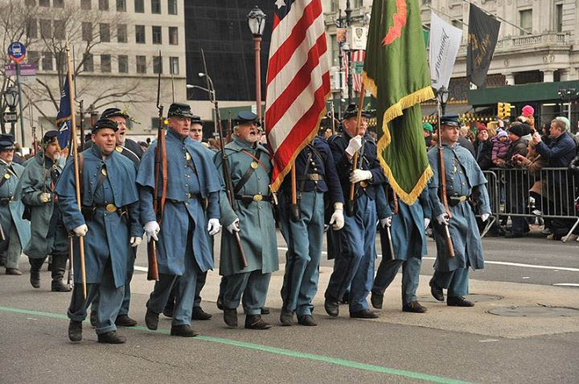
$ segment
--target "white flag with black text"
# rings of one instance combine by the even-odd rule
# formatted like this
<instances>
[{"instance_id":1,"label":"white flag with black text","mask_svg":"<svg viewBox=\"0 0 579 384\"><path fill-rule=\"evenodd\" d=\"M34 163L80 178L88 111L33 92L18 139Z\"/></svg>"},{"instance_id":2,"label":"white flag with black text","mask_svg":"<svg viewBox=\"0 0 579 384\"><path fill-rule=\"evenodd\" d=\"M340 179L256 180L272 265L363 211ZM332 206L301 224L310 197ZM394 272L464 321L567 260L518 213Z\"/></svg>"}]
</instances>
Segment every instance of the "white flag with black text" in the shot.
<instances>
[{"instance_id":1,"label":"white flag with black text","mask_svg":"<svg viewBox=\"0 0 579 384\"><path fill-rule=\"evenodd\" d=\"M462 38L462 30L451 25L445 22L432 11L431 15L430 46L429 59L432 87L437 90L443 87L448 88L449 83L455 61Z\"/></svg>"}]
</instances>

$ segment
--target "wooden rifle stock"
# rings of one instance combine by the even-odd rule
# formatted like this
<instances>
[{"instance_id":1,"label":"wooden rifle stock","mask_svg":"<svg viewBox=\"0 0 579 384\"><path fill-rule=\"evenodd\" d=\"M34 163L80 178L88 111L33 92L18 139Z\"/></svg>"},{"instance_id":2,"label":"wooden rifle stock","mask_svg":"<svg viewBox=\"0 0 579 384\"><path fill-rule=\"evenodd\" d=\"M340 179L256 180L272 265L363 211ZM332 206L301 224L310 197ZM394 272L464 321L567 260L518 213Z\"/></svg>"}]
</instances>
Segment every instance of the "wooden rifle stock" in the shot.
<instances>
[{"instance_id":1,"label":"wooden rifle stock","mask_svg":"<svg viewBox=\"0 0 579 384\"><path fill-rule=\"evenodd\" d=\"M444 150L442 146L441 139L440 116L439 113L438 124L438 153L440 181L440 195L441 201L449 218L453 218L452 217L448 204L446 192L446 179L444 157ZM442 224L443 229L444 233L445 242L449 257L454 257L455 255L453 244L449 229L447 224Z\"/></svg>"},{"instance_id":2,"label":"wooden rifle stock","mask_svg":"<svg viewBox=\"0 0 579 384\"><path fill-rule=\"evenodd\" d=\"M350 183L350 189L348 199L346 202L346 212L349 216L353 216L354 212L355 200L355 195L356 183ZM358 110L357 117L357 123L358 135L360 130L362 111L364 99L365 90L364 83L362 83L360 93ZM358 168L358 163L359 151L363 153L364 147L364 143L362 140L362 148L354 153L352 164L351 173Z\"/></svg>"}]
</instances>

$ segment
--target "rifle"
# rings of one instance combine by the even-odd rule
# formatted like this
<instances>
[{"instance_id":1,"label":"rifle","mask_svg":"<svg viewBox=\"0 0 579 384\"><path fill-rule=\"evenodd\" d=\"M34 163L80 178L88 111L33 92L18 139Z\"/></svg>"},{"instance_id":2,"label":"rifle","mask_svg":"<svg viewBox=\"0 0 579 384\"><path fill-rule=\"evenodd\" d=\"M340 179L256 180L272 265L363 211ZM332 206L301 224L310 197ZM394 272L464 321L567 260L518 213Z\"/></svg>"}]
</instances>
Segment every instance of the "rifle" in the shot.
<instances>
[{"instance_id":1,"label":"rifle","mask_svg":"<svg viewBox=\"0 0 579 384\"><path fill-rule=\"evenodd\" d=\"M167 164L165 138L165 134L163 126L163 106L160 102L161 71L159 71L158 80L157 99L158 121L157 144L155 150L155 160L154 173L155 177L153 197L154 212L158 223L162 222L166 197L167 183ZM156 243L152 238L148 245L148 270L147 279L158 281L159 279L158 264L156 254ZM159 51L159 60L162 60L161 51ZM157 196L161 190L161 197ZM161 170L161 175L158 174Z\"/></svg>"},{"instance_id":2,"label":"rifle","mask_svg":"<svg viewBox=\"0 0 579 384\"><path fill-rule=\"evenodd\" d=\"M353 216L354 212L355 200L355 195L356 183L350 183L350 187L349 196L346 202L346 214L349 216ZM358 133L360 132L361 118L364 98L365 88L363 83L362 83L359 100L359 104L357 118L357 125ZM358 168L358 162L359 152L363 159L363 155L365 146L364 140L362 140L362 145L359 151L356 151L353 157L351 172L352 172ZM362 163L362 161L359 162Z\"/></svg>"},{"instance_id":3,"label":"rifle","mask_svg":"<svg viewBox=\"0 0 579 384\"><path fill-rule=\"evenodd\" d=\"M66 45L67 65L67 72L69 88L71 115L71 127L72 149L75 182L76 196L78 208L80 211L82 206L80 188L80 172L78 150L76 135L76 118L74 108L74 104L75 94L72 79L72 66L70 56L70 49L67 41ZM84 236L78 237L79 245L79 251L81 275L81 279L83 287L83 296L86 301L87 296L86 273L86 268L84 251Z\"/></svg>"},{"instance_id":4,"label":"rifle","mask_svg":"<svg viewBox=\"0 0 579 384\"><path fill-rule=\"evenodd\" d=\"M236 212L234 201L233 188L226 152L225 154L225 145L218 103L215 96L215 91L207 73L207 67L203 50L201 50L203 61L208 93L209 93L210 101L215 106L215 115L218 132L220 138L219 142L222 164L223 177L225 185L225 192L231 207ZM239 251L239 261L242 268L243 269L247 267L247 260L243 248L239 232L233 231L235 240Z\"/></svg>"},{"instance_id":5,"label":"rifle","mask_svg":"<svg viewBox=\"0 0 579 384\"><path fill-rule=\"evenodd\" d=\"M437 98L437 102L438 122L437 121L438 135L437 146L438 152L440 185L439 192L441 201L446 213L450 219L452 215L449 208L446 192L446 181L444 157L444 150L442 145L441 132L441 102L440 98ZM443 234L449 257L453 257L455 256L453 244L448 225L442 224L444 233Z\"/></svg>"},{"instance_id":6,"label":"rifle","mask_svg":"<svg viewBox=\"0 0 579 384\"><path fill-rule=\"evenodd\" d=\"M84 129L84 114L83 105L83 101L82 99L79 103L79 107L80 125L80 145L81 149L84 149L85 140Z\"/></svg>"}]
</instances>

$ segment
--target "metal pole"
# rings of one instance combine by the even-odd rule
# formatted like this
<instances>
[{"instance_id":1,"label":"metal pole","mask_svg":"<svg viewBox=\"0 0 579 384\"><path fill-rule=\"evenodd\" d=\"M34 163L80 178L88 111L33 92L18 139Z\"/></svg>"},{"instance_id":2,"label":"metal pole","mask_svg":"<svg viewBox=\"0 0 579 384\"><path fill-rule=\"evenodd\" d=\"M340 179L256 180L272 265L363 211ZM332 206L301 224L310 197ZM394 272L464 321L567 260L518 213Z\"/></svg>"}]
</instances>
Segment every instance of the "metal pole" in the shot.
<instances>
[{"instance_id":1,"label":"metal pole","mask_svg":"<svg viewBox=\"0 0 579 384\"><path fill-rule=\"evenodd\" d=\"M348 94L348 104L352 103L352 76L351 53L351 48L352 50L351 42L348 42L350 48L347 53L348 61L348 76L347 80ZM346 16L346 20L347 36L351 25L351 16L352 10L350 7L350 1L348 0L346 2L346 8L345 12Z\"/></svg>"},{"instance_id":2,"label":"metal pole","mask_svg":"<svg viewBox=\"0 0 579 384\"><path fill-rule=\"evenodd\" d=\"M256 88L256 110L259 122L261 122L262 113L261 108L261 87L260 54L260 49L262 38L259 36L254 36L254 42L255 64Z\"/></svg>"},{"instance_id":3,"label":"metal pole","mask_svg":"<svg viewBox=\"0 0 579 384\"><path fill-rule=\"evenodd\" d=\"M24 124L22 108L23 101L21 89L20 78L20 65L16 63L17 84L19 100L20 119L21 133L21 143L22 147L25 147L25 135Z\"/></svg>"}]
</instances>

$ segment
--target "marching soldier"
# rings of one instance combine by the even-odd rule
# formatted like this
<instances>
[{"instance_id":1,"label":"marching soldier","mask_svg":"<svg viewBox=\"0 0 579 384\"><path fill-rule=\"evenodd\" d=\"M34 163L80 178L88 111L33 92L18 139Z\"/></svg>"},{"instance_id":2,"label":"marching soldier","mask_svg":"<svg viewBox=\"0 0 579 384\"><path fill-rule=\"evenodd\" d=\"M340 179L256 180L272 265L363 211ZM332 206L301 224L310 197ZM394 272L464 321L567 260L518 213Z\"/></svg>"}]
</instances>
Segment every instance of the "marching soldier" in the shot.
<instances>
[{"instance_id":1,"label":"marching soldier","mask_svg":"<svg viewBox=\"0 0 579 384\"><path fill-rule=\"evenodd\" d=\"M312 315L313 307L312 302L318 289L319 267L324 230L324 196L327 192L334 211L329 222L337 232L344 226L343 204L344 200L341 187L330 148L323 138L316 137L298 155L295 162L299 217L293 217L291 203L292 190L290 176L286 177L281 189L280 200L280 221L282 233L289 248L286 254L286 266L282 291L283 304L280 321L283 326L290 326L293 322L293 315L297 312L298 323L307 326L317 325Z\"/></svg>"},{"instance_id":2,"label":"marching soldier","mask_svg":"<svg viewBox=\"0 0 579 384\"><path fill-rule=\"evenodd\" d=\"M241 300L246 315L244 328L260 330L268 329L272 326L265 322L261 316L272 272L278 270L277 244L272 206L272 197L269 186L272 168L268 151L259 142L259 133L257 117L254 113L245 111L238 114L232 141L225 147L233 188L235 211L231 207L226 197L220 199L223 225L228 229L222 236L220 267L220 273L223 277L220 295L224 312L224 322L231 327L238 327L237 308ZM247 264L244 269L241 264L239 247L235 240L235 232L239 233ZM217 167L221 168L222 157L218 154L215 158Z\"/></svg>"},{"instance_id":3,"label":"marching soldier","mask_svg":"<svg viewBox=\"0 0 579 384\"><path fill-rule=\"evenodd\" d=\"M153 143L143 156L137 180L139 185L141 202L141 215L149 241L153 238L157 243L159 278L147 304L147 310L145 319L147 327L152 330L157 330L159 315L165 307L173 285L177 283L176 306L172 322L171 335L187 337L193 337L198 334L190 327L197 278L199 274L213 268L214 263L209 243L209 237L218 233L221 228L219 221L219 192L221 187L215 166L210 156L201 144L190 139L189 134L192 115L188 104L173 103L168 110L168 128L166 136L166 153L167 175L166 202L162 221L159 226L153 207L153 196L155 181L154 168L157 141Z\"/></svg>"},{"instance_id":4,"label":"marching soldier","mask_svg":"<svg viewBox=\"0 0 579 384\"><path fill-rule=\"evenodd\" d=\"M334 269L325 293L325 310L332 317L339 316L339 301L350 286L349 306L350 318L375 318L379 316L368 309L367 297L371 289L374 272L375 242L377 214L376 209L377 188L381 188L386 179L378 160L376 143L366 133L368 113L362 111L361 127L357 127L357 106L352 104L347 109L344 114L342 133L331 138L329 142L345 197L349 198L350 183L357 184L352 216L346 214L344 228L336 233L339 251L335 258ZM360 149L359 168L352 171L354 153Z\"/></svg>"},{"instance_id":5,"label":"marching soldier","mask_svg":"<svg viewBox=\"0 0 579 384\"><path fill-rule=\"evenodd\" d=\"M74 270L75 283L68 314L70 320L68 334L70 340L76 342L82 340L82 324L87 314L87 309L97 294L99 298L97 313L96 330L99 343L121 344L125 342L125 337L117 335L115 322L123 301L125 284L127 277L127 260L132 254L131 247L136 247L140 243L143 232L139 219L138 193L136 183L136 170L130 160L115 151L115 134L118 125L110 120L104 119L98 121L92 128L93 145L79 155L80 189L82 206L80 211L77 204L74 165L72 158L67 164L57 185L56 191L58 195L65 226L78 237L84 237L87 294L86 301L83 295L82 277L80 272L79 241L74 239Z\"/></svg>"},{"instance_id":6,"label":"marching soldier","mask_svg":"<svg viewBox=\"0 0 579 384\"><path fill-rule=\"evenodd\" d=\"M143 152L137 143L129 139L125 139L126 127L127 120L130 118L128 114L123 112L118 108L109 108L102 113L100 119L106 119L116 122L118 128L115 134L116 146L115 150L122 155L126 157L133 162L136 172L138 170ZM137 325L137 321L128 316L129 311L131 294L130 285L134 271L134 267L136 255L137 247L132 247L132 256L127 258L127 277L125 285L123 304L116 320L115 324L118 326L132 327ZM99 298L97 294L92 303L90 319L92 325L96 326Z\"/></svg>"},{"instance_id":7,"label":"marching soldier","mask_svg":"<svg viewBox=\"0 0 579 384\"><path fill-rule=\"evenodd\" d=\"M4 239L0 244L0 259L3 261L1 265L6 266L6 275L21 275L22 273L19 269L19 261L22 251L23 246L27 244L30 238L30 225L29 221L22 218L24 206L21 200L15 198L16 189L18 182L22 175L24 167L13 162L14 150L14 137L3 133L0 137L0 222L2 234Z\"/></svg>"},{"instance_id":8,"label":"marching soldier","mask_svg":"<svg viewBox=\"0 0 579 384\"><path fill-rule=\"evenodd\" d=\"M433 211L433 215L436 219L433 230L437 248L437 256L434 275L430 281L431 293L436 300L444 301L443 289L448 289L447 306L471 307L475 304L463 298L468 294L468 268L471 267L475 270L484 268L484 260L481 240L475 216L468 200L473 199L474 203L479 206L483 221L487 220L491 212L485 178L480 168L469 151L458 144L460 124L455 114L441 117L441 128L440 137L443 149L445 173L444 177L447 201L449 206L450 216L446 213L446 208L441 201L439 190L444 189L441 183L438 148L431 148L427 153L434 175L430 180L428 189ZM448 226L454 250L454 257L450 257L445 240L445 230L444 226Z\"/></svg>"},{"instance_id":9,"label":"marching soldier","mask_svg":"<svg viewBox=\"0 0 579 384\"><path fill-rule=\"evenodd\" d=\"M30 274L30 283L35 288L40 288L40 270L48 255L52 255L52 278L51 291L56 292L68 292L72 289L62 281L64 276L69 250L68 235L63 223L57 195L54 193L56 185L62 171L61 150L57 141L58 131L53 130L45 133L41 143L42 149L36 156L28 161L17 188L16 196L25 204L25 216L30 218L31 226L31 237L23 251L28 257L31 265Z\"/></svg>"},{"instance_id":10,"label":"marching soldier","mask_svg":"<svg viewBox=\"0 0 579 384\"><path fill-rule=\"evenodd\" d=\"M425 230L430 221L431 213L427 190L425 190L414 204L409 205L394 197L388 206L378 209L380 218L383 257L376 274L371 294L371 303L374 308L381 309L383 303L384 293L396 276L398 271L402 266L402 308L403 312L424 313L427 309L417 301L416 292L418 287L422 256L427 254L427 245ZM391 233L392 248L395 254L390 254L389 238L385 232L389 229ZM386 211L385 218L379 211ZM383 199L378 199L378 205Z\"/></svg>"}]
</instances>

